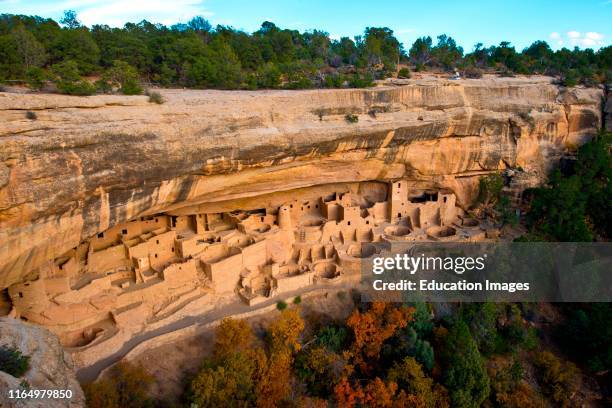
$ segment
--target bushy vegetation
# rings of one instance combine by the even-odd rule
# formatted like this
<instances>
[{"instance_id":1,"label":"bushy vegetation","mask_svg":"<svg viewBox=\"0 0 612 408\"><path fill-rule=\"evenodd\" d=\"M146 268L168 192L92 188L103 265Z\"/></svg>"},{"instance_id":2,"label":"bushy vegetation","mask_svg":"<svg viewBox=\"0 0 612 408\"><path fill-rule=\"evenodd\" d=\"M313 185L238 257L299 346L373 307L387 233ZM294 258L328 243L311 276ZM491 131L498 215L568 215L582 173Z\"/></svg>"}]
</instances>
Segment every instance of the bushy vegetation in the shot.
<instances>
[{"instance_id":1,"label":"bushy vegetation","mask_svg":"<svg viewBox=\"0 0 612 408\"><path fill-rule=\"evenodd\" d=\"M493 406L506 407L579 406L584 402L579 393L582 373L575 365L553 353L526 322L526 315L536 313L535 305L478 303L452 306L440 317L434 319L433 304L359 303L346 319L332 322L313 318L305 323L300 305L289 305L262 329L255 331L246 320L225 318L216 329L212 353L204 359L198 372L187 379L183 400L186 406L278 407L291 406L320 407L329 406L356 407L432 407L436 408ZM109 377L84 387L89 407L147 406L164 405L149 398L146 392L152 378L139 366L121 362ZM604 307L590 323L576 326L574 332L585 328L587 336L595 330L595 326L610 317ZM605 339L608 334L604 333L596 339Z\"/></svg>"},{"instance_id":2,"label":"bushy vegetation","mask_svg":"<svg viewBox=\"0 0 612 408\"><path fill-rule=\"evenodd\" d=\"M74 12L68 11L59 22L40 17L4 14L0 15L0 80L15 80L25 82L34 89L41 89L48 79L53 79L60 92L78 95L86 95L96 91L80 79L84 76L99 77L98 92L107 92L116 87L125 94L142 93L138 80L163 86L177 86L195 88L241 89L276 88L299 89L317 87L365 87L373 85L373 80L396 75L403 78L410 77L409 64L416 72L428 69L443 70L460 69L467 77L478 78L486 71L508 76L515 74L544 74L557 76L561 84L568 86L582 84L590 86L610 79L612 67L612 47L608 46L597 51L565 48L554 52L545 41L537 41L520 52L507 41L488 47L478 44L467 54L450 35L439 35L436 42L430 37L418 38L407 51L387 27L367 27L361 35L350 38L331 39L327 32L316 30L304 32L280 28L270 21L263 22L260 29L251 34L223 25L213 26L201 17L195 17L186 24L177 24L170 27L145 21L125 24L124 28L112 28L106 25L82 26ZM68 70L71 75L57 75ZM398 72L399 63L405 66Z\"/></svg>"},{"instance_id":3,"label":"bushy vegetation","mask_svg":"<svg viewBox=\"0 0 612 408\"><path fill-rule=\"evenodd\" d=\"M142 408L153 407L153 401L148 394L148 388L153 383L153 378L142 366L122 361L117 364L111 371L108 376L93 383L83 385L83 389L86 397L88 408L114 408L127 407Z\"/></svg>"},{"instance_id":4,"label":"bushy vegetation","mask_svg":"<svg viewBox=\"0 0 612 408\"><path fill-rule=\"evenodd\" d=\"M359 117L357 115L348 113L350 114L348 114L345 115L345 120L349 123L356 123L359 121Z\"/></svg>"},{"instance_id":5,"label":"bushy vegetation","mask_svg":"<svg viewBox=\"0 0 612 408\"><path fill-rule=\"evenodd\" d=\"M398 71L398 78L405 79L407 79L411 77L410 71L408 68L404 67Z\"/></svg>"},{"instance_id":6,"label":"bushy vegetation","mask_svg":"<svg viewBox=\"0 0 612 408\"><path fill-rule=\"evenodd\" d=\"M273 397L260 394L273 375L278 383L267 392L275 397L273 406L284 406L290 399L305 404L299 406L335 406L354 407L365 406L388 407L404 406L429 407L476 407L492 403L496 406L541 406L545 399L556 402L558 397L545 391L544 396L528 384L522 362L516 357L523 353L533 353L534 359L541 353L529 339L531 331L525 322L520 305L470 304L461 306L445 319L436 321L428 304L375 303L358 305L344 322L316 327L307 334L297 306L287 309L268 327L262 341L257 339L247 322L227 319L217 329L214 355L205 360L201 371L191 383L188 400L201 406L211 406L222 401L231 406L264 406ZM556 377L548 363L535 366L542 388L554 390L554 381L565 381ZM555 357L564 368L572 365ZM487 367L490 361L502 362Z\"/></svg>"},{"instance_id":7,"label":"bushy vegetation","mask_svg":"<svg viewBox=\"0 0 612 408\"><path fill-rule=\"evenodd\" d=\"M0 346L0 371L6 372L14 377L21 377L28 371L29 367L30 357L22 354L20 350L12 347L3 345L4 346Z\"/></svg>"},{"instance_id":8,"label":"bushy vegetation","mask_svg":"<svg viewBox=\"0 0 612 408\"><path fill-rule=\"evenodd\" d=\"M554 402L556 406L567 407L577 406L574 401L574 396L581 382L581 373L573 363L563 361L549 351L543 351L535 354L534 362L539 371L543 392Z\"/></svg>"},{"instance_id":9,"label":"bushy vegetation","mask_svg":"<svg viewBox=\"0 0 612 408\"><path fill-rule=\"evenodd\" d=\"M155 91L151 92L147 91L147 95L149 96L149 102L157 104L161 104L165 103L165 99L164 98L160 93Z\"/></svg>"},{"instance_id":10,"label":"bushy vegetation","mask_svg":"<svg viewBox=\"0 0 612 408\"><path fill-rule=\"evenodd\" d=\"M580 304L562 305L561 309L565 312L566 317L563 323L557 327L555 337L569 355L575 356L578 362L585 364L592 372L605 372L612 369L612 303L593 303L591 304Z\"/></svg>"},{"instance_id":11,"label":"bushy vegetation","mask_svg":"<svg viewBox=\"0 0 612 408\"><path fill-rule=\"evenodd\" d=\"M475 205L477 206L477 210L482 215L501 223L513 225L517 223L518 219L511 205L509 197L503 193L504 181L504 177L498 173L494 173L480 178L479 183L479 193L476 199Z\"/></svg>"},{"instance_id":12,"label":"bushy vegetation","mask_svg":"<svg viewBox=\"0 0 612 408\"><path fill-rule=\"evenodd\" d=\"M267 330L265 345L258 345L250 326L245 322L225 318L217 330L213 356L203 361L203 367L191 382L187 398L191 403L201 407L212 406L275 406L289 399L291 391L290 380L288 373L292 366L295 353L300 350L299 336L304 328L304 323L296 309L288 309L283 311L278 319L271 323Z\"/></svg>"},{"instance_id":13,"label":"bushy vegetation","mask_svg":"<svg viewBox=\"0 0 612 408\"><path fill-rule=\"evenodd\" d=\"M546 186L534 189L530 193L532 197L527 221L532 235L529 239L543 239L555 241L572 242L592 241L598 236L602 239L609 239L612 228L612 185L610 181L612 177L612 157L610 153L612 134L603 131L597 138L579 148L577 154L575 164L564 174L558 169L553 172Z\"/></svg>"}]
</instances>

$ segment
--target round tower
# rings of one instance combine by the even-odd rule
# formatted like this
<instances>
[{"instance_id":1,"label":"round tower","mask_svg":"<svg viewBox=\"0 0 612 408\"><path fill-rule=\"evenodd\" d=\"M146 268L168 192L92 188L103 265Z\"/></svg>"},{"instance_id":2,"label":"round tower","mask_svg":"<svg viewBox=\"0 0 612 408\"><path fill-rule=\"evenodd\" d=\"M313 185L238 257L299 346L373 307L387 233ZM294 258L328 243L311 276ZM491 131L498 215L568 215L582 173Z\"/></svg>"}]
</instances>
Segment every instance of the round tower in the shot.
<instances>
[{"instance_id":1,"label":"round tower","mask_svg":"<svg viewBox=\"0 0 612 408\"><path fill-rule=\"evenodd\" d=\"M289 208L289 206L284 205L279 208L278 215L278 223L279 227L283 230L291 230L292 228L291 212Z\"/></svg>"}]
</instances>

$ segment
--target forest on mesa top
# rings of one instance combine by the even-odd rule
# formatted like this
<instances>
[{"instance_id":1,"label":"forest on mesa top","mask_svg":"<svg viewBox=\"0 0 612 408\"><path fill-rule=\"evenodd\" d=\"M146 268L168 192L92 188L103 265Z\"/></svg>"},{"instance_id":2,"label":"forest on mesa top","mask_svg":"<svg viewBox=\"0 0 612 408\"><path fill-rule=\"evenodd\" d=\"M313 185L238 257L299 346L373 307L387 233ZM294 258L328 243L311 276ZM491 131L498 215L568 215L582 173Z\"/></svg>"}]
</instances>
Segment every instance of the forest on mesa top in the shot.
<instances>
[{"instance_id":1,"label":"forest on mesa top","mask_svg":"<svg viewBox=\"0 0 612 408\"><path fill-rule=\"evenodd\" d=\"M42 89L51 81L61 93L86 94L111 91L116 87L126 95L143 92L138 83L198 88L241 89L277 88L300 89L318 87L363 87L372 85L372 80L398 76L404 78L410 77L410 71L451 71L457 69L467 77L477 78L487 71L510 77L515 74L544 74L558 77L560 83L567 86L579 84L590 86L612 80L612 46L595 50L574 48L553 51L545 41L538 41L521 51L505 41L496 46L485 47L479 43L468 53L450 36L420 37L408 48L398 41L391 29L384 27L367 27L363 34L353 38L331 39L328 33L316 30L301 33L296 30L282 29L270 22L264 22L259 30L251 34L226 26L213 26L201 17L195 17L186 24L177 24L170 27L145 21L125 24L124 28L112 28L106 25L82 26L74 12L68 11L59 22L42 17L4 14L0 15L0 82L24 82L34 89ZM82 76L101 78L95 84L82 80Z\"/></svg>"}]
</instances>

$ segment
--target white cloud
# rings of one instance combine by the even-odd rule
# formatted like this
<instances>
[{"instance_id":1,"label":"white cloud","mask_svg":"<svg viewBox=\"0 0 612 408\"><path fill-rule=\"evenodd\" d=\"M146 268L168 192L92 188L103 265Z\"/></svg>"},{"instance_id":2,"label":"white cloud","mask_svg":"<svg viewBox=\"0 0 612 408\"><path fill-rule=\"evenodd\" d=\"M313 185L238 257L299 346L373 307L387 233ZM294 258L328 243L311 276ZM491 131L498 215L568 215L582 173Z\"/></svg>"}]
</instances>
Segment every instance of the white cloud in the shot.
<instances>
[{"instance_id":1,"label":"white cloud","mask_svg":"<svg viewBox=\"0 0 612 408\"><path fill-rule=\"evenodd\" d=\"M145 19L153 23L161 23L165 25L172 25L178 23L187 23L192 17L199 16L209 18L214 15L206 6L206 0L58 0L54 1L10 0L0 0L1 8L0 13L5 12L14 14L37 15L54 18L58 22L65 10L74 10L77 14L77 18L84 24L88 26L96 24L106 24L113 27L123 27L126 22L137 23ZM233 24L228 20L215 20L215 24Z\"/></svg>"},{"instance_id":2,"label":"white cloud","mask_svg":"<svg viewBox=\"0 0 612 408\"><path fill-rule=\"evenodd\" d=\"M63 9L76 9L79 20L88 27L94 24L105 24L116 27L121 27L127 22L138 22L145 19L153 23L159 23L170 25L181 22L185 23L193 17L199 15L210 18L213 14L204 7L202 0L175 0L171 1L157 0L89 0L82 1L68 0L61 5Z\"/></svg>"},{"instance_id":3,"label":"white cloud","mask_svg":"<svg viewBox=\"0 0 612 408\"><path fill-rule=\"evenodd\" d=\"M585 35L586 38L592 39L596 41L603 40L604 36L602 34L595 32L587 32Z\"/></svg>"},{"instance_id":4,"label":"white cloud","mask_svg":"<svg viewBox=\"0 0 612 408\"><path fill-rule=\"evenodd\" d=\"M561 47L567 44L572 47L577 46L583 48L598 48L606 45L605 37L603 34L596 32L588 32L584 33L573 30L566 32L564 36L558 32L553 32L549 34L549 39L551 40L551 44Z\"/></svg>"},{"instance_id":5,"label":"white cloud","mask_svg":"<svg viewBox=\"0 0 612 408\"><path fill-rule=\"evenodd\" d=\"M403 28L401 29L395 30L395 34L408 34L416 32L416 29L414 28Z\"/></svg>"}]
</instances>

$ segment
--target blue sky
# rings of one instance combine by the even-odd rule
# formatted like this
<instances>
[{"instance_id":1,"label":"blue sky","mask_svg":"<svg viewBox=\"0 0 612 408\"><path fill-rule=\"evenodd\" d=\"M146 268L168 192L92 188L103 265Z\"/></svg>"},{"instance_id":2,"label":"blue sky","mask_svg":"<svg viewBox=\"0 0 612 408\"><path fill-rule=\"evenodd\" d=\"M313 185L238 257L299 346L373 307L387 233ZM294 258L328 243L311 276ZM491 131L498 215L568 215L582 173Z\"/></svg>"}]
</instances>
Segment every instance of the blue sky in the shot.
<instances>
[{"instance_id":1,"label":"blue sky","mask_svg":"<svg viewBox=\"0 0 612 408\"><path fill-rule=\"evenodd\" d=\"M170 25L179 22L187 22L193 15L203 15L213 24L229 25L250 32L255 31L265 19L284 27L302 31L315 28L326 31L335 38L360 34L366 26L386 26L394 30L398 38L408 47L418 36L449 34L469 52L477 41L489 45L508 40L521 49L538 39L547 40L553 48L580 46L594 48L610 45L612 40L612 0L504 0L473 1L417 0L385 1L363 0L344 1L324 0L86 0L0 0L0 13L37 15L59 19L66 9L75 10L82 22L88 25L100 23L121 27L126 21L137 22L145 19Z\"/></svg>"}]
</instances>

